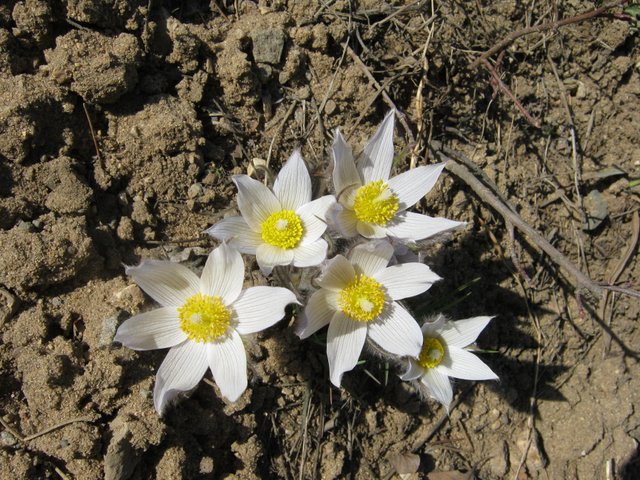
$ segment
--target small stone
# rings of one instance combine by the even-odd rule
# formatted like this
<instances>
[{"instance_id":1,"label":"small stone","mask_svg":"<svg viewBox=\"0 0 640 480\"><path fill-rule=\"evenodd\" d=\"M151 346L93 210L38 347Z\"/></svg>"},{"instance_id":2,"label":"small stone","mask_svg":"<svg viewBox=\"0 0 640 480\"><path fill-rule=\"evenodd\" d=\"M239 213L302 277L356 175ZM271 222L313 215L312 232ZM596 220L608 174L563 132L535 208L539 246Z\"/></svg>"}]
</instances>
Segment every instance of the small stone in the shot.
<instances>
[{"instance_id":1,"label":"small stone","mask_svg":"<svg viewBox=\"0 0 640 480\"><path fill-rule=\"evenodd\" d=\"M0 434L0 443L4 446L11 447L17 444L17 440L12 434L7 431L3 430Z\"/></svg>"},{"instance_id":2,"label":"small stone","mask_svg":"<svg viewBox=\"0 0 640 480\"><path fill-rule=\"evenodd\" d=\"M282 55L285 41L285 35L282 30L271 28L265 28L254 31L251 35L253 43L252 52L256 63L261 63L278 64Z\"/></svg>"},{"instance_id":3,"label":"small stone","mask_svg":"<svg viewBox=\"0 0 640 480\"><path fill-rule=\"evenodd\" d=\"M200 463L199 470L201 474L209 474L213 472L214 466L214 462L213 458L205 456L201 459Z\"/></svg>"},{"instance_id":4,"label":"small stone","mask_svg":"<svg viewBox=\"0 0 640 480\"><path fill-rule=\"evenodd\" d=\"M99 347L106 347L112 345L116 332L118 324L118 315L116 315L109 317L102 322L101 332L99 337L98 344Z\"/></svg>"},{"instance_id":5,"label":"small stone","mask_svg":"<svg viewBox=\"0 0 640 480\"><path fill-rule=\"evenodd\" d=\"M18 298L7 290L3 288L0 288L0 327L18 311L18 307L20 306L20 302Z\"/></svg>"},{"instance_id":6,"label":"small stone","mask_svg":"<svg viewBox=\"0 0 640 480\"><path fill-rule=\"evenodd\" d=\"M36 229L32 222L26 221L20 221L16 227L27 232L34 232L37 230Z\"/></svg>"},{"instance_id":7,"label":"small stone","mask_svg":"<svg viewBox=\"0 0 640 480\"><path fill-rule=\"evenodd\" d=\"M188 197L192 199L197 197L203 194L203 186L199 183L195 183L188 188L188 192L187 193Z\"/></svg>"},{"instance_id":8,"label":"small stone","mask_svg":"<svg viewBox=\"0 0 640 480\"><path fill-rule=\"evenodd\" d=\"M325 114L330 115L336 111L337 107L336 103L332 100L328 100L325 105L324 112Z\"/></svg>"}]
</instances>

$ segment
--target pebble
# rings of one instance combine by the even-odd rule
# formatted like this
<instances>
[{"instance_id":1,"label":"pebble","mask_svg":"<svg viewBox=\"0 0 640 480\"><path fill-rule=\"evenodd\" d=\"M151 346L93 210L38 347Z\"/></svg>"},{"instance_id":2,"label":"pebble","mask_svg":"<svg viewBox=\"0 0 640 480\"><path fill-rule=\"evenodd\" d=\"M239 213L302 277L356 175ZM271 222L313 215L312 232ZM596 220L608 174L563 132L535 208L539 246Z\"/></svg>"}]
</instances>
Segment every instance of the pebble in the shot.
<instances>
[{"instance_id":1,"label":"pebble","mask_svg":"<svg viewBox=\"0 0 640 480\"><path fill-rule=\"evenodd\" d=\"M118 324L118 315L116 314L103 320L102 324L101 331L98 342L98 347L106 347L111 345L115 336Z\"/></svg>"},{"instance_id":2,"label":"pebble","mask_svg":"<svg viewBox=\"0 0 640 480\"><path fill-rule=\"evenodd\" d=\"M253 43L252 52L256 63L278 64L282 55L285 41L285 35L283 31L279 29L269 28L255 30L251 35Z\"/></svg>"},{"instance_id":3,"label":"pebble","mask_svg":"<svg viewBox=\"0 0 640 480\"><path fill-rule=\"evenodd\" d=\"M12 434L8 432L3 430L0 434L0 443L4 446L11 447L17 444L17 440Z\"/></svg>"},{"instance_id":4,"label":"pebble","mask_svg":"<svg viewBox=\"0 0 640 480\"><path fill-rule=\"evenodd\" d=\"M204 190L202 185L199 183L195 183L190 186L187 193L188 197L192 199L202 195Z\"/></svg>"}]
</instances>

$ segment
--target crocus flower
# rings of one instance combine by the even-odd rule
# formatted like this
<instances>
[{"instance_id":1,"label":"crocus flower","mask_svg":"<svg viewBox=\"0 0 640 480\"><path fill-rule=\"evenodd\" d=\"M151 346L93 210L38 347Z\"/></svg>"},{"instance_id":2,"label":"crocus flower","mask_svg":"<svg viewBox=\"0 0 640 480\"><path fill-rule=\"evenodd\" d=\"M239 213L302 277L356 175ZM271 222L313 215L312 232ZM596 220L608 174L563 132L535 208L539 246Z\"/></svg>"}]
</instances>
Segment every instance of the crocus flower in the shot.
<instances>
[{"instance_id":1,"label":"crocus flower","mask_svg":"<svg viewBox=\"0 0 640 480\"><path fill-rule=\"evenodd\" d=\"M256 255L257 262L262 271L267 274L277 265L287 265L292 264L297 267L306 267L318 265L326 258L327 242L321 238L326 229L326 212L335 202L334 196L328 195L312 201L312 189L310 177L299 151L295 151L279 172L272 191L261 183L246 175L235 175L233 180L238 189L237 202L241 215L224 219L207 230L207 233L220 240L227 241L238 248L242 253Z\"/></svg>"},{"instance_id":2,"label":"crocus flower","mask_svg":"<svg viewBox=\"0 0 640 480\"><path fill-rule=\"evenodd\" d=\"M301 328L298 333L301 338L306 338L328 324L327 351L331 382L339 387L343 373L355 367L367 337L383 350L394 355L418 357L422 344L422 335L416 320L396 301L401 299L417 295L427 290L439 277L422 263L407 263L387 266L393 254L393 247L386 241L377 240L356 246L351 252L349 260L340 254L330 260L318 283L321 288L311 296L305 309Z\"/></svg>"},{"instance_id":3,"label":"crocus flower","mask_svg":"<svg viewBox=\"0 0 640 480\"><path fill-rule=\"evenodd\" d=\"M419 380L426 389L428 395L442 404L448 409L451 403L453 394L449 377L470 380L495 380L499 378L482 360L464 348L473 343L492 318L488 316L482 316L456 321L449 321L444 316L440 316L434 321L424 323L422 327L424 338L422 349L420 354L409 360L409 369L400 377L404 380Z\"/></svg>"},{"instance_id":4,"label":"crocus flower","mask_svg":"<svg viewBox=\"0 0 640 480\"><path fill-rule=\"evenodd\" d=\"M417 241L461 226L463 223L441 218L436 218L406 211L420 200L432 189L444 167L444 163L417 167L389 179L394 155L393 150L394 112L393 109L386 117L357 160L354 161L351 149L346 143L340 132L336 131L332 152L334 164L333 181L338 204L332 213L332 220L337 230L346 237L353 237L359 234L368 238L379 238L390 237L410 241Z\"/></svg>"},{"instance_id":5,"label":"crocus flower","mask_svg":"<svg viewBox=\"0 0 640 480\"><path fill-rule=\"evenodd\" d=\"M297 303L294 293L285 288L262 286L243 289L244 265L241 255L237 250L223 244L210 253L200 278L184 266L166 261L146 260L138 266L126 268L126 272L151 297L160 304L160 308L136 315L125 321L117 330L115 341L135 350L170 349L157 373L153 396L156 410L161 415L169 403L179 394L194 389L209 367L223 397L235 402L247 387L247 361L242 336L263 330L283 318L286 304Z\"/></svg>"}]
</instances>

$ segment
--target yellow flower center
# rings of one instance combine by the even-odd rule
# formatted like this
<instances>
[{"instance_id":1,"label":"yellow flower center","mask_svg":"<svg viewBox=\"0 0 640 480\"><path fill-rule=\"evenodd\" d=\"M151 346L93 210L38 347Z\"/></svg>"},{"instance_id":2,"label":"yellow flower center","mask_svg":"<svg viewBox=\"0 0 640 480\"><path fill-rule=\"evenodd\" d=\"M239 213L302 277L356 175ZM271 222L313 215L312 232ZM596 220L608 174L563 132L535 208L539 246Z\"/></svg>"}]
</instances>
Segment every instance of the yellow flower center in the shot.
<instances>
[{"instance_id":1,"label":"yellow flower center","mask_svg":"<svg viewBox=\"0 0 640 480\"><path fill-rule=\"evenodd\" d=\"M271 245L286 249L290 249L296 247L299 243L303 234L303 226L301 221L294 211L290 210L283 210L272 214L262 223L261 230L262 240Z\"/></svg>"},{"instance_id":2,"label":"yellow flower center","mask_svg":"<svg viewBox=\"0 0 640 480\"><path fill-rule=\"evenodd\" d=\"M354 204L354 211L358 220L383 226L392 219L399 207L398 198L382 180L371 182L357 189Z\"/></svg>"},{"instance_id":3,"label":"yellow flower center","mask_svg":"<svg viewBox=\"0 0 640 480\"><path fill-rule=\"evenodd\" d=\"M231 313L223 304L220 297L216 296L210 296L199 293L188 298L186 302L178 309L181 329L186 333L189 339L198 342L212 342L224 335L230 327L231 319Z\"/></svg>"},{"instance_id":4,"label":"yellow flower center","mask_svg":"<svg viewBox=\"0 0 640 480\"><path fill-rule=\"evenodd\" d=\"M339 292L338 305L342 312L350 318L357 321L368 322L378 317L382 311L385 303L385 295L381 285L373 279L364 275L358 275L343 289Z\"/></svg>"},{"instance_id":5,"label":"yellow flower center","mask_svg":"<svg viewBox=\"0 0 640 480\"><path fill-rule=\"evenodd\" d=\"M445 349L443 345L437 338L425 337L420 355L419 356L418 363L425 369L433 368L439 365L443 361Z\"/></svg>"}]
</instances>

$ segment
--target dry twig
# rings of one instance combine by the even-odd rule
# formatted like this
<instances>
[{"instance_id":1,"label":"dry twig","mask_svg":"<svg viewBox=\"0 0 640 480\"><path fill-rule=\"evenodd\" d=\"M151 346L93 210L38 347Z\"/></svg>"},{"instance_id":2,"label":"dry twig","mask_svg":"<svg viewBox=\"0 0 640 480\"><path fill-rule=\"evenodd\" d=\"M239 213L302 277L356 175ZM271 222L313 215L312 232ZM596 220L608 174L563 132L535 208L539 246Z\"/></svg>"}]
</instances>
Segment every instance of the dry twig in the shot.
<instances>
[{"instance_id":1,"label":"dry twig","mask_svg":"<svg viewBox=\"0 0 640 480\"><path fill-rule=\"evenodd\" d=\"M504 49L514 41L520 37L539 32L554 30L566 25L578 23L583 21L595 18L602 15L612 8L628 3L628 0L617 0L608 3L603 6L582 14L560 20L542 24L517 30L508 35L502 40L485 52L470 64L470 68L475 68L481 63L496 53Z\"/></svg>"},{"instance_id":2,"label":"dry twig","mask_svg":"<svg viewBox=\"0 0 640 480\"><path fill-rule=\"evenodd\" d=\"M415 139L411 130L406 120L406 116L400 111L386 91L386 90L375 78L368 68L350 46L346 46L348 53L352 59L368 78L375 87L382 95L388 106L396 110L396 114L406 133L409 138L410 148L415 144Z\"/></svg>"},{"instance_id":3,"label":"dry twig","mask_svg":"<svg viewBox=\"0 0 640 480\"><path fill-rule=\"evenodd\" d=\"M552 245L537 231L530 226L513 210L502 201L484 184L469 171L466 167L455 159L464 155L443 146L439 149L435 148L435 152L439 159L448 162L446 168L472 188L477 195L494 209L508 222L529 238L532 243L544 251L568 276L570 282L578 292L585 290L590 291L596 298L601 298L603 291L603 287L592 280L581 271L565 256Z\"/></svg>"},{"instance_id":4,"label":"dry twig","mask_svg":"<svg viewBox=\"0 0 640 480\"><path fill-rule=\"evenodd\" d=\"M637 211L634 211L632 219L632 238L613 272L608 280L610 285L614 284L618 279L635 253L640 237L640 217ZM604 294L600 302L599 311L600 318L610 327L613 313L613 298L611 302L611 308L607 310L607 306L609 302L610 289L605 289ZM607 333L605 344L603 351L603 357L607 355L609 351L612 339L611 335Z\"/></svg>"}]
</instances>

